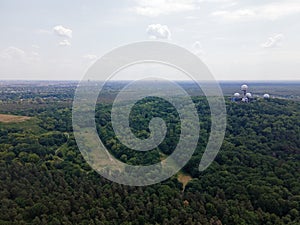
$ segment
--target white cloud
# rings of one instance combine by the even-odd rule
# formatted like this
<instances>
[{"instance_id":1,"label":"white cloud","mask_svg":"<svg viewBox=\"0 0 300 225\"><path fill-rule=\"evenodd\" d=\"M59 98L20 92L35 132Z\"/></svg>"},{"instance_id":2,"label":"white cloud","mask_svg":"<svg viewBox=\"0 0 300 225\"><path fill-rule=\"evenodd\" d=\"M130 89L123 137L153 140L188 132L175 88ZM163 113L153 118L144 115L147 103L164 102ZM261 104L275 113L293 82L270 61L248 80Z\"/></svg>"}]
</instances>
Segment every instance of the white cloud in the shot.
<instances>
[{"instance_id":1,"label":"white cloud","mask_svg":"<svg viewBox=\"0 0 300 225\"><path fill-rule=\"evenodd\" d=\"M37 45L34 44L30 46L34 49L38 49L41 48Z\"/></svg>"},{"instance_id":2,"label":"white cloud","mask_svg":"<svg viewBox=\"0 0 300 225\"><path fill-rule=\"evenodd\" d=\"M221 17L226 20L232 21L245 20L253 18L258 15L252 10L248 9L240 9L242 10L228 11L217 11L212 13L213 16Z\"/></svg>"},{"instance_id":3,"label":"white cloud","mask_svg":"<svg viewBox=\"0 0 300 225\"><path fill-rule=\"evenodd\" d=\"M216 11L211 14L213 16L220 17L224 20L229 21L246 21L266 19L267 20L276 20L283 17L295 14L300 13L300 1L288 0L280 2L272 3L271 3L259 6L254 6L246 8L234 10L228 11L230 10Z\"/></svg>"},{"instance_id":4,"label":"white cloud","mask_svg":"<svg viewBox=\"0 0 300 225\"><path fill-rule=\"evenodd\" d=\"M68 38L72 38L72 30L68 28L61 26L63 25L57 25L59 26L55 26L53 29L54 33L57 35Z\"/></svg>"},{"instance_id":5,"label":"white cloud","mask_svg":"<svg viewBox=\"0 0 300 225\"><path fill-rule=\"evenodd\" d=\"M148 34L150 38L155 39L171 39L171 33L168 27L169 26L158 24L152 24L148 26L147 30L147 34Z\"/></svg>"},{"instance_id":6,"label":"white cloud","mask_svg":"<svg viewBox=\"0 0 300 225\"><path fill-rule=\"evenodd\" d=\"M40 57L38 52L34 51L26 52L22 49L21 49L17 47L11 46L5 49L0 52L0 57L1 61L9 62L14 63L16 62L21 63L27 63L36 62L40 60Z\"/></svg>"},{"instance_id":7,"label":"white cloud","mask_svg":"<svg viewBox=\"0 0 300 225\"><path fill-rule=\"evenodd\" d=\"M193 10L197 8L197 1L195 0L136 0L137 6L133 9L137 14L150 17L156 17L162 15L168 15L174 13L184 12Z\"/></svg>"},{"instance_id":8,"label":"white cloud","mask_svg":"<svg viewBox=\"0 0 300 225\"><path fill-rule=\"evenodd\" d=\"M268 39L265 43L261 44L261 47L266 48L271 48L276 47L280 45L284 37L284 35L282 34L277 34L269 38Z\"/></svg>"},{"instance_id":9,"label":"white cloud","mask_svg":"<svg viewBox=\"0 0 300 225\"><path fill-rule=\"evenodd\" d=\"M0 52L0 58L4 59L5 60L11 60L13 59L20 60L24 59L26 55L25 51L19 48L12 46L10 47L9 47Z\"/></svg>"},{"instance_id":10,"label":"white cloud","mask_svg":"<svg viewBox=\"0 0 300 225\"><path fill-rule=\"evenodd\" d=\"M92 54L87 54L82 57L89 60L94 60L98 58L96 55Z\"/></svg>"},{"instance_id":11,"label":"white cloud","mask_svg":"<svg viewBox=\"0 0 300 225\"><path fill-rule=\"evenodd\" d=\"M204 50L203 49L202 44L198 41L196 41L193 45L193 51L196 55L201 56L205 54Z\"/></svg>"},{"instance_id":12,"label":"white cloud","mask_svg":"<svg viewBox=\"0 0 300 225\"><path fill-rule=\"evenodd\" d=\"M59 46L65 46L63 47L67 46L71 46L71 43L67 40L66 39L64 40L59 42Z\"/></svg>"},{"instance_id":13,"label":"white cloud","mask_svg":"<svg viewBox=\"0 0 300 225\"><path fill-rule=\"evenodd\" d=\"M215 3L236 3L236 0L198 0L198 2Z\"/></svg>"},{"instance_id":14,"label":"white cloud","mask_svg":"<svg viewBox=\"0 0 300 225\"><path fill-rule=\"evenodd\" d=\"M43 34L48 35L52 33L51 31L44 29L39 29L35 31L37 32L35 33L39 34Z\"/></svg>"}]
</instances>

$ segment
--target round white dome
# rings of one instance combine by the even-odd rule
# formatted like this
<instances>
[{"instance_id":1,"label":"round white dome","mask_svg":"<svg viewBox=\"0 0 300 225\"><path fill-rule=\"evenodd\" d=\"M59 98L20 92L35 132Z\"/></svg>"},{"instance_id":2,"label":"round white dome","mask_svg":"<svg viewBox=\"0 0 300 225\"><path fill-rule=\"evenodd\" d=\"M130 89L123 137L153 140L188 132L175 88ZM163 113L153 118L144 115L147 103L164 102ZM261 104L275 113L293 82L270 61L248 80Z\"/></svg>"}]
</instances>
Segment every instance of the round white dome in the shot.
<instances>
[{"instance_id":1,"label":"round white dome","mask_svg":"<svg viewBox=\"0 0 300 225\"><path fill-rule=\"evenodd\" d=\"M264 94L264 96L263 97L267 99L271 97L270 96L269 94Z\"/></svg>"},{"instance_id":2,"label":"round white dome","mask_svg":"<svg viewBox=\"0 0 300 225\"><path fill-rule=\"evenodd\" d=\"M244 91L248 89L248 86L246 84L241 86L241 90Z\"/></svg>"},{"instance_id":3,"label":"round white dome","mask_svg":"<svg viewBox=\"0 0 300 225\"><path fill-rule=\"evenodd\" d=\"M236 98L240 97L240 94L239 93L235 93L234 96L234 97L238 97Z\"/></svg>"},{"instance_id":4,"label":"round white dome","mask_svg":"<svg viewBox=\"0 0 300 225\"><path fill-rule=\"evenodd\" d=\"M252 94L251 93L247 93L246 96L246 97L251 98L252 96Z\"/></svg>"}]
</instances>

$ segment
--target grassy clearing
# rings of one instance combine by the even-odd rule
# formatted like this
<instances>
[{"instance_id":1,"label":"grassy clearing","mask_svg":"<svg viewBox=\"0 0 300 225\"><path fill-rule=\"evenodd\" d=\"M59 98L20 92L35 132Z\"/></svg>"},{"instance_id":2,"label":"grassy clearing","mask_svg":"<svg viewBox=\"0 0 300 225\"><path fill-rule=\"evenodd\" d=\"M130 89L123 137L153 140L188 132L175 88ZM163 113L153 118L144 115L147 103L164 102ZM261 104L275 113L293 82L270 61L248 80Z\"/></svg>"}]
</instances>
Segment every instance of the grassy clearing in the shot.
<instances>
[{"instance_id":1,"label":"grassy clearing","mask_svg":"<svg viewBox=\"0 0 300 225\"><path fill-rule=\"evenodd\" d=\"M39 134L45 133L46 131L38 125L39 123L39 119L34 117L16 116L13 117L22 117L22 119L17 119L15 118L14 120L10 119L9 122L3 122L0 118L0 128L7 129L20 129L26 131L26 133ZM2 119L3 118L5 117L1 116L5 114L0 114ZM11 116L13 115L8 115Z\"/></svg>"},{"instance_id":2,"label":"grassy clearing","mask_svg":"<svg viewBox=\"0 0 300 225\"><path fill-rule=\"evenodd\" d=\"M0 114L0 122L5 123L18 123L26 121L30 119L31 119L31 117L23 116L8 115L6 114Z\"/></svg>"},{"instance_id":3,"label":"grassy clearing","mask_svg":"<svg viewBox=\"0 0 300 225\"><path fill-rule=\"evenodd\" d=\"M177 178L179 182L183 184L183 190L182 190L184 193L185 188L188 183L188 182L192 180L192 177L189 175L185 174L181 172L179 172Z\"/></svg>"}]
</instances>

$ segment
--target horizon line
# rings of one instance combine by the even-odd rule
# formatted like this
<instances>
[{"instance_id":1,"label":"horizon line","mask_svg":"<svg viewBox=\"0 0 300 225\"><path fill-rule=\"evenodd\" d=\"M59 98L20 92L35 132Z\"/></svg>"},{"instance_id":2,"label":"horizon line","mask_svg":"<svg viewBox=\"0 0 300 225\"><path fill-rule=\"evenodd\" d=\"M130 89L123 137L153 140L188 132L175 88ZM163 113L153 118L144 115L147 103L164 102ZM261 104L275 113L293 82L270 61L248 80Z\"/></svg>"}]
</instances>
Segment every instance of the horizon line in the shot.
<instances>
[{"instance_id":1,"label":"horizon line","mask_svg":"<svg viewBox=\"0 0 300 225\"><path fill-rule=\"evenodd\" d=\"M36 79L0 79L0 82L22 82L20 81L27 82L73 82L78 82L83 81L85 80L76 79L72 80L54 79L40 79L42 80ZM300 82L300 79L296 79L294 80L290 79L282 80L277 79L271 80L259 80L261 79L253 80L242 80L234 79L236 80L231 79L225 80L219 79L221 80L215 80L213 81L220 82ZM90 80L88 81L95 82L93 81L102 82L127 82L136 81L134 80ZM194 80L179 80L175 79L175 80L170 79L169 81L180 82L194 82ZM145 80L145 82L148 81L163 81L165 80L153 79L148 79L150 80ZM207 81L205 82L210 82L210 80L197 80L201 82ZM168 80L167 78L166 81Z\"/></svg>"}]
</instances>

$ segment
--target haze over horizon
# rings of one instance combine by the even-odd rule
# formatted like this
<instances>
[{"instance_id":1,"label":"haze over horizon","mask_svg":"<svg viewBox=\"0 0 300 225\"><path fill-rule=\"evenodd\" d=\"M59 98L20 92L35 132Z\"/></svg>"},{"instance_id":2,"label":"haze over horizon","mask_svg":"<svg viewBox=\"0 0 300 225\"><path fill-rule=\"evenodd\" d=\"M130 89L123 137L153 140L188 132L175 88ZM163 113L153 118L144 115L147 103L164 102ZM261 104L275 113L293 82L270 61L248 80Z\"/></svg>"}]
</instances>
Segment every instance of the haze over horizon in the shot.
<instances>
[{"instance_id":1,"label":"haze over horizon","mask_svg":"<svg viewBox=\"0 0 300 225\"><path fill-rule=\"evenodd\" d=\"M87 1L75 0L42 2L35 0L24 1L4 0L0 4L0 24L2 32L0 39L0 80L80 80L86 71L93 62L114 48L133 42L149 40L156 40L169 42L186 48L199 56L208 67L217 80L256 81L260 80L269 81L279 80L290 81L300 81L300 31L300 23L300 2L296 0L268 0L264 1L218 0L125 0L120 2L100 1ZM171 74L170 79L179 80L181 76ZM134 75L128 79L135 79Z\"/></svg>"}]
</instances>

